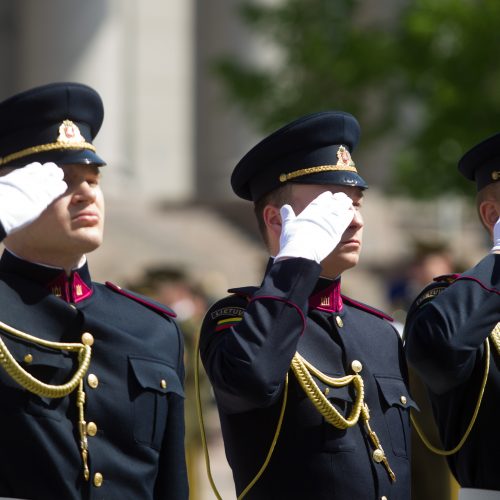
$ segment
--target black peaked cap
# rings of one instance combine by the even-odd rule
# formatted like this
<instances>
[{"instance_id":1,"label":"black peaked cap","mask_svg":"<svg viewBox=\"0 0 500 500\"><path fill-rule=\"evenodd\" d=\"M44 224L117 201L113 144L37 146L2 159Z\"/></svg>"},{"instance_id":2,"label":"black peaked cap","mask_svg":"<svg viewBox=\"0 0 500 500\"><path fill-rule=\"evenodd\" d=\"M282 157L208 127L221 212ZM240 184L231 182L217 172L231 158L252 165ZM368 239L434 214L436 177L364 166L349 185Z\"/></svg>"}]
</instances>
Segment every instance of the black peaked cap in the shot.
<instances>
[{"instance_id":1,"label":"black peaked cap","mask_svg":"<svg viewBox=\"0 0 500 500\"><path fill-rule=\"evenodd\" d=\"M105 161L98 156L92 143L102 124L104 115L103 103L98 93L89 86L78 83L62 82L36 87L13 96L0 103L0 166L20 167L35 161L43 162L52 161L60 165L74 163L104 165Z\"/></svg>"},{"instance_id":2,"label":"black peaked cap","mask_svg":"<svg viewBox=\"0 0 500 500\"><path fill-rule=\"evenodd\" d=\"M301 117L277 130L253 147L237 164L231 176L231 185L236 195L246 200L257 201L263 196L287 182L307 184L331 184L355 186L365 190L368 186L358 173L350 155L358 143L361 128L353 115L340 111L323 111Z\"/></svg>"},{"instance_id":3,"label":"black peaked cap","mask_svg":"<svg viewBox=\"0 0 500 500\"><path fill-rule=\"evenodd\" d=\"M500 133L497 133L474 146L467 152L463 155L458 164L459 171L468 179L476 182L476 186L478 191L486 186L499 180L500 178Z\"/></svg>"}]
</instances>

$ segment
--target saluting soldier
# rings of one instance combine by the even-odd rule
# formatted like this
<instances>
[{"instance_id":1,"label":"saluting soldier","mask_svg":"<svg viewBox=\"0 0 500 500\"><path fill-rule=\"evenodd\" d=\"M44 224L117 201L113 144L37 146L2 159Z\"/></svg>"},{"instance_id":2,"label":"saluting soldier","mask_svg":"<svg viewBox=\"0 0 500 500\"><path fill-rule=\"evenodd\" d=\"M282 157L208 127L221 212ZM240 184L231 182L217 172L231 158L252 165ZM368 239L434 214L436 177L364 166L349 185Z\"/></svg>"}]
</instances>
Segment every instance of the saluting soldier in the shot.
<instances>
[{"instance_id":1,"label":"saluting soldier","mask_svg":"<svg viewBox=\"0 0 500 500\"><path fill-rule=\"evenodd\" d=\"M406 352L408 360L427 387L444 450L452 453L447 457L450 468L461 487L460 498L467 499L500 498L500 478L496 459L500 445L498 426L500 419L500 408L498 397L500 393L500 218L500 133L476 145L461 158L458 165L460 173L477 184L477 209L482 224L493 241L491 251L475 266L462 274L437 277L434 282L424 289L412 306L407 319L406 332ZM488 496L485 490L498 490L494 496Z\"/></svg>"},{"instance_id":2,"label":"saluting soldier","mask_svg":"<svg viewBox=\"0 0 500 500\"><path fill-rule=\"evenodd\" d=\"M99 95L90 87L75 83L55 83L26 91L0 103L0 220L5 250L0 260L0 423L2 434L0 442L0 496L28 499L186 499L188 491L184 453L183 386L183 342L172 311L164 306L129 292L111 283L101 284L92 281L85 255L100 246L103 237L104 203L100 183L100 169L105 163L98 155L92 143L103 121L103 106Z\"/></svg>"},{"instance_id":3,"label":"saluting soldier","mask_svg":"<svg viewBox=\"0 0 500 500\"><path fill-rule=\"evenodd\" d=\"M353 115L337 111L325 111L302 117L276 131L252 148L236 166L231 179L233 190L241 198L254 202L258 222L271 257L262 282L259 286L230 289L231 294L211 307L203 323L200 341L201 357L213 387L219 412L227 459L231 467L239 498L266 499L408 499L410 487L409 448L410 438L409 411L412 401L408 392L406 367L400 337L386 314L341 294L341 275L358 263L362 242L363 222L361 211L366 183L359 174L351 155L361 132Z\"/></svg>"}]
</instances>

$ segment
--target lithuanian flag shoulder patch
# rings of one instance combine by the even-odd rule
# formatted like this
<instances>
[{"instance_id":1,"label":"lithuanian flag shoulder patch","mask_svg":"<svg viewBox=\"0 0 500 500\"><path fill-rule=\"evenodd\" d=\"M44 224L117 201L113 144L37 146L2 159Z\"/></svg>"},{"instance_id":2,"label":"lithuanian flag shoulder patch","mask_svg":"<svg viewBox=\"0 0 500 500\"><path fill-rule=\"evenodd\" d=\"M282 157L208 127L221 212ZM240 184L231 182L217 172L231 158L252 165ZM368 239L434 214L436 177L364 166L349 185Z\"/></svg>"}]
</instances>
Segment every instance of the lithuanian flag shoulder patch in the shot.
<instances>
[{"instance_id":1,"label":"lithuanian flag shoulder patch","mask_svg":"<svg viewBox=\"0 0 500 500\"><path fill-rule=\"evenodd\" d=\"M238 317L231 317L219 320L216 324L215 332L216 331L221 331L236 325L238 323L244 319L240 316Z\"/></svg>"}]
</instances>

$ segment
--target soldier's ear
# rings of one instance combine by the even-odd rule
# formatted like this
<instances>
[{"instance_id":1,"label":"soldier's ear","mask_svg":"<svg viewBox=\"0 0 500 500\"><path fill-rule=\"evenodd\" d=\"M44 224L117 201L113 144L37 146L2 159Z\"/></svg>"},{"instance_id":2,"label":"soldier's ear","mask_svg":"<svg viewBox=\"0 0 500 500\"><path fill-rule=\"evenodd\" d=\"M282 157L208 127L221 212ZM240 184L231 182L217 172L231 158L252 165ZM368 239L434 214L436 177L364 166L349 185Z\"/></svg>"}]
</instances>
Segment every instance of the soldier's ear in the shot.
<instances>
[{"instance_id":1,"label":"soldier's ear","mask_svg":"<svg viewBox=\"0 0 500 500\"><path fill-rule=\"evenodd\" d=\"M496 222L498 221L500 214L499 204L495 201L491 200L485 200L480 203L479 208L479 214L483 223L487 229L491 232Z\"/></svg>"},{"instance_id":2,"label":"soldier's ear","mask_svg":"<svg viewBox=\"0 0 500 500\"><path fill-rule=\"evenodd\" d=\"M268 236L274 240L279 240L282 225L280 213L280 209L272 204L269 204L264 207L262 216L268 233Z\"/></svg>"}]
</instances>

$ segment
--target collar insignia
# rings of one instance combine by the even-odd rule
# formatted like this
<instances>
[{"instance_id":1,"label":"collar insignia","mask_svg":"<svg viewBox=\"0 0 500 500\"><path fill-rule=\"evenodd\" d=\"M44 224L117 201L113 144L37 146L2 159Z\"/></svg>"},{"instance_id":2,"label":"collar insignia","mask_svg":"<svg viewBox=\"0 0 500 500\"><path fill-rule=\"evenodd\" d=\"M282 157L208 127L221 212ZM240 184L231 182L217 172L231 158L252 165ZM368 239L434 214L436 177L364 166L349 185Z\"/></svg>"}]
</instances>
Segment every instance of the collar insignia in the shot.
<instances>
[{"instance_id":1,"label":"collar insignia","mask_svg":"<svg viewBox=\"0 0 500 500\"><path fill-rule=\"evenodd\" d=\"M324 307L326 307L330 306L330 297L328 296L322 296L320 300L320 305Z\"/></svg>"},{"instance_id":2,"label":"collar insignia","mask_svg":"<svg viewBox=\"0 0 500 500\"><path fill-rule=\"evenodd\" d=\"M325 288L323 288L319 291L312 294L309 299L309 309L317 309L330 312L340 313L343 308L343 304L340 287L340 279L333 281Z\"/></svg>"}]
</instances>

